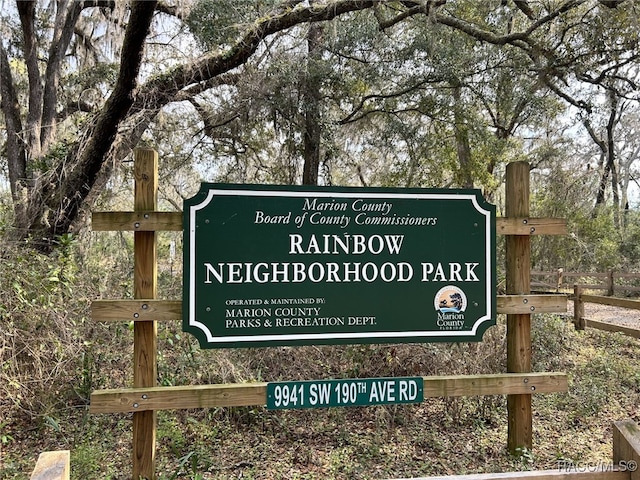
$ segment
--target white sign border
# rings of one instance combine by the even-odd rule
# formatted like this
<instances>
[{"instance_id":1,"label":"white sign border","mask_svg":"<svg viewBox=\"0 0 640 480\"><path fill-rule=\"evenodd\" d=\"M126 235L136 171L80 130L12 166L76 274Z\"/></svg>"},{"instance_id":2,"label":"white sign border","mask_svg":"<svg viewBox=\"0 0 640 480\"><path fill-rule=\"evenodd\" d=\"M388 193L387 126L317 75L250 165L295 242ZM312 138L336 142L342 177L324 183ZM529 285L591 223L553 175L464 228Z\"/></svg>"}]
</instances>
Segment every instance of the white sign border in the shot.
<instances>
[{"instance_id":1,"label":"white sign border","mask_svg":"<svg viewBox=\"0 0 640 480\"><path fill-rule=\"evenodd\" d=\"M195 307L196 275L195 260L196 238L196 213L209 205L215 196L291 197L296 198L308 197L329 198L333 197L346 198L381 199L392 199L470 201L476 210L485 217L485 241L487 246L491 245L491 212L478 205L476 194L435 192L427 193L365 192L269 190L224 189L212 187L204 200L200 203L189 207L189 229L188 233L189 251L189 305L188 326L200 329L205 334L208 343L248 343L279 341L293 342L301 340L355 340L364 338L388 341L397 338L413 338L417 341L422 338L451 337L453 333L457 337L474 337L481 324L492 319L493 303L491 292L491 284L493 280L491 249L485 248L486 274L486 313L475 322L471 330L459 331L415 331L397 332L335 333L252 335L226 336L214 336L207 326L195 318Z\"/></svg>"}]
</instances>

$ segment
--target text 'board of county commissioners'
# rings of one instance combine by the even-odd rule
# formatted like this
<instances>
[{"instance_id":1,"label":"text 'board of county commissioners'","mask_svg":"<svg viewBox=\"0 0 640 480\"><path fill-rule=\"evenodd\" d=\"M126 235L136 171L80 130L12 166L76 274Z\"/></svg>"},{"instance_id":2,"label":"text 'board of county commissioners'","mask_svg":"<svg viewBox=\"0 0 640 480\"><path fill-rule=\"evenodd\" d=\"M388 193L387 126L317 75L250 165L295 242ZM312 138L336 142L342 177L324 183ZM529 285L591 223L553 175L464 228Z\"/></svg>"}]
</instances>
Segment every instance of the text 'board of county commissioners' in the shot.
<instances>
[{"instance_id":1,"label":"text 'board of county commissioners'","mask_svg":"<svg viewBox=\"0 0 640 480\"><path fill-rule=\"evenodd\" d=\"M203 184L198 194L184 203L184 240L185 264L183 329L195 335L203 348L319 344L448 341L479 341L488 326L495 324L495 207L485 202L478 190L444 190L325 187L321 188Z\"/></svg>"}]
</instances>

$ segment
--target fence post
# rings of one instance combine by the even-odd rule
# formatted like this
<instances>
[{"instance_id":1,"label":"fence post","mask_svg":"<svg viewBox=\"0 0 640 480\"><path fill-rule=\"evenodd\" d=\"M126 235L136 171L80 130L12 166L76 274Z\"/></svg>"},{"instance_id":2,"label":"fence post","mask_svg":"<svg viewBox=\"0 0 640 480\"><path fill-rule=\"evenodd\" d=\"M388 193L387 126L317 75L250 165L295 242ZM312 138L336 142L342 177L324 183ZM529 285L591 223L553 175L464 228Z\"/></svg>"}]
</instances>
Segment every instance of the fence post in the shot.
<instances>
[{"instance_id":1,"label":"fence post","mask_svg":"<svg viewBox=\"0 0 640 480\"><path fill-rule=\"evenodd\" d=\"M607 284L607 296L613 296L614 294L614 273L613 269L608 271Z\"/></svg>"},{"instance_id":2,"label":"fence post","mask_svg":"<svg viewBox=\"0 0 640 480\"><path fill-rule=\"evenodd\" d=\"M143 411L133 413L133 480L155 480L155 452L157 416L156 411ZM155 299L157 294L157 274L156 235L154 231L134 231L134 298L139 299ZM154 387L157 382L157 321L134 321L134 387ZM158 153L151 149L137 149L135 153L135 187L134 208L135 212L147 212L157 210L158 171Z\"/></svg>"},{"instance_id":3,"label":"fence post","mask_svg":"<svg viewBox=\"0 0 640 480\"><path fill-rule=\"evenodd\" d=\"M627 420L614 422L613 427L613 463L618 465L622 469L630 473L630 480L640 480L640 470L638 470L638 464L640 461L640 429L636 423L629 419Z\"/></svg>"},{"instance_id":4,"label":"fence post","mask_svg":"<svg viewBox=\"0 0 640 480\"><path fill-rule=\"evenodd\" d=\"M584 287L578 284L574 284L574 325L576 330L584 330L585 328L584 307L584 303L581 298L583 291Z\"/></svg>"},{"instance_id":5,"label":"fence post","mask_svg":"<svg viewBox=\"0 0 640 480\"><path fill-rule=\"evenodd\" d=\"M35 467L30 478L32 480L69 480L70 476L70 450L64 450L62 451L56 451L44 452L40 454Z\"/></svg>"},{"instance_id":6,"label":"fence post","mask_svg":"<svg viewBox=\"0 0 640 480\"><path fill-rule=\"evenodd\" d=\"M562 286L563 280L563 268L558 268L557 273L557 284L556 291L558 294Z\"/></svg>"},{"instance_id":7,"label":"fence post","mask_svg":"<svg viewBox=\"0 0 640 480\"><path fill-rule=\"evenodd\" d=\"M530 235L506 235L506 294L525 295L530 294ZM508 314L507 319L507 372L512 373L527 373L531 371L531 321L530 314ZM532 410L530 394L507 395L508 417L508 449L514 455L521 456L525 450L532 450ZM526 224L529 213L529 164L525 162L515 162L507 165L506 174L506 198L505 213L508 218L522 218Z\"/></svg>"}]
</instances>

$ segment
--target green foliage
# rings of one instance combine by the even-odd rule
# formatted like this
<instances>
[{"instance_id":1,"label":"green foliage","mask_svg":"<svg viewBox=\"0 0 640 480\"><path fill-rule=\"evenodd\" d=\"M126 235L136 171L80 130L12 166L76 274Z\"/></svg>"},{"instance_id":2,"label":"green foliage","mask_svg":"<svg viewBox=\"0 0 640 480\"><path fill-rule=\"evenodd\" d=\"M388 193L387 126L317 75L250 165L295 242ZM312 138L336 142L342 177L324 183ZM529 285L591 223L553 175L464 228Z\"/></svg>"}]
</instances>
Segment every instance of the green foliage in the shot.
<instances>
[{"instance_id":1,"label":"green foliage","mask_svg":"<svg viewBox=\"0 0 640 480\"><path fill-rule=\"evenodd\" d=\"M262 0L258 2L251 0L197 0L186 19L187 24L192 32L204 48L208 50L214 49L216 50L235 40L243 28L271 10L280 3L276 0Z\"/></svg>"},{"instance_id":2,"label":"green foliage","mask_svg":"<svg viewBox=\"0 0 640 480\"><path fill-rule=\"evenodd\" d=\"M555 315L541 314L535 316L535 320L532 324L532 358L533 362L532 371L566 371L573 367L570 359L571 353L575 350L578 339L573 325L565 319Z\"/></svg>"}]
</instances>

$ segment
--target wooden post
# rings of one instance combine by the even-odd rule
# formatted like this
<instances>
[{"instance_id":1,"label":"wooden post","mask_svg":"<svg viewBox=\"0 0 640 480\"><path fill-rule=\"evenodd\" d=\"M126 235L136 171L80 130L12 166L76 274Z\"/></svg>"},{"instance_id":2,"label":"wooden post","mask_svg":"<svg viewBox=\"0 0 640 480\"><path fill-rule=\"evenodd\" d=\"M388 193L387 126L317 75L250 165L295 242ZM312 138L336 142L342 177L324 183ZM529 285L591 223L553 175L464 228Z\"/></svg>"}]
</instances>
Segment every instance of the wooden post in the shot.
<instances>
[{"instance_id":1,"label":"wooden post","mask_svg":"<svg viewBox=\"0 0 640 480\"><path fill-rule=\"evenodd\" d=\"M582 300L583 286L574 283L574 325L576 330L585 330L584 303Z\"/></svg>"},{"instance_id":2,"label":"wooden post","mask_svg":"<svg viewBox=\"0 0 640 480\"><path fill-rule=\"evenodd\" d=\"M563 281L563 268L559 268L557 271L557 283L556 292L559 292L562 287Z\"/></svg>"},{"instance_id":3,"label":"wooden post","mask_svg":"<svg viewBox=\"0 0 640 480\"><path fill-rule=\"evenodd\" d=\"M133 480L155 480L156 411L143 411L133 413ZM134 326L134 387L154 387L157 383L157 321L135 321ZM135 260L134 281L134 298L139 299L156 299L157 289L156 234L152 231L134 231L134 256ZM134 208L136 212L148 212L157 210L158 168L158 154L152 149L140 149L135 151L135 191Z\"/></svg>"},{"instance_id":4,"label":"wooden post","mask_svg":"<svg viewBox=\"0 0 640 480\"><path fill-rule=\"evenodd\" d=\"M523 295L530 294L530 235L506 235L506 286L507 294ZM531 372L531 314L509 314L507 318L507 372L512 373L524 373ZM525 450L532 450L532 410L530 394L507 395L508 415L508 449L514 455L521 456ZM505 213L508 218L522 218L525 223L529 215L529 164L525 162L515 162L507 165L506 174L506 198Z\"/></svg>"},{"instance_id":5,"label":"wooden post","mask_svg":"<svg viewBox=\"0 0 640 480\"><path fill-rule=\"evenodd\" d=\"M618 464L619 468L630 473L630 480L640 480L640 471L637 466L640 462L640 428L636 423L631 420L614 422L613 427L613 460L614 464Z\"/></svg>"},{"instance_id":6,"label":"wooden post","mask_svg":"<svg viewBox=\"0 0 640 480\"><path fill-rule=\"evenodd\" d=\"M65 450L63 451L58 451L44 452L40 454L38 460L30 478L33 480L69 480L70 476L70 450Z\"/></svg>"},{"instance_id":7,"label":"wooden post","mask_svg":"<svg viewBox=\"0 0 640 480\"><path fill-rule=\"evenodd\" d=\"M614 273L613 269L608 271L607 282L607 296L613 296L614 294Z\"/></svg>"}]
</instances>

